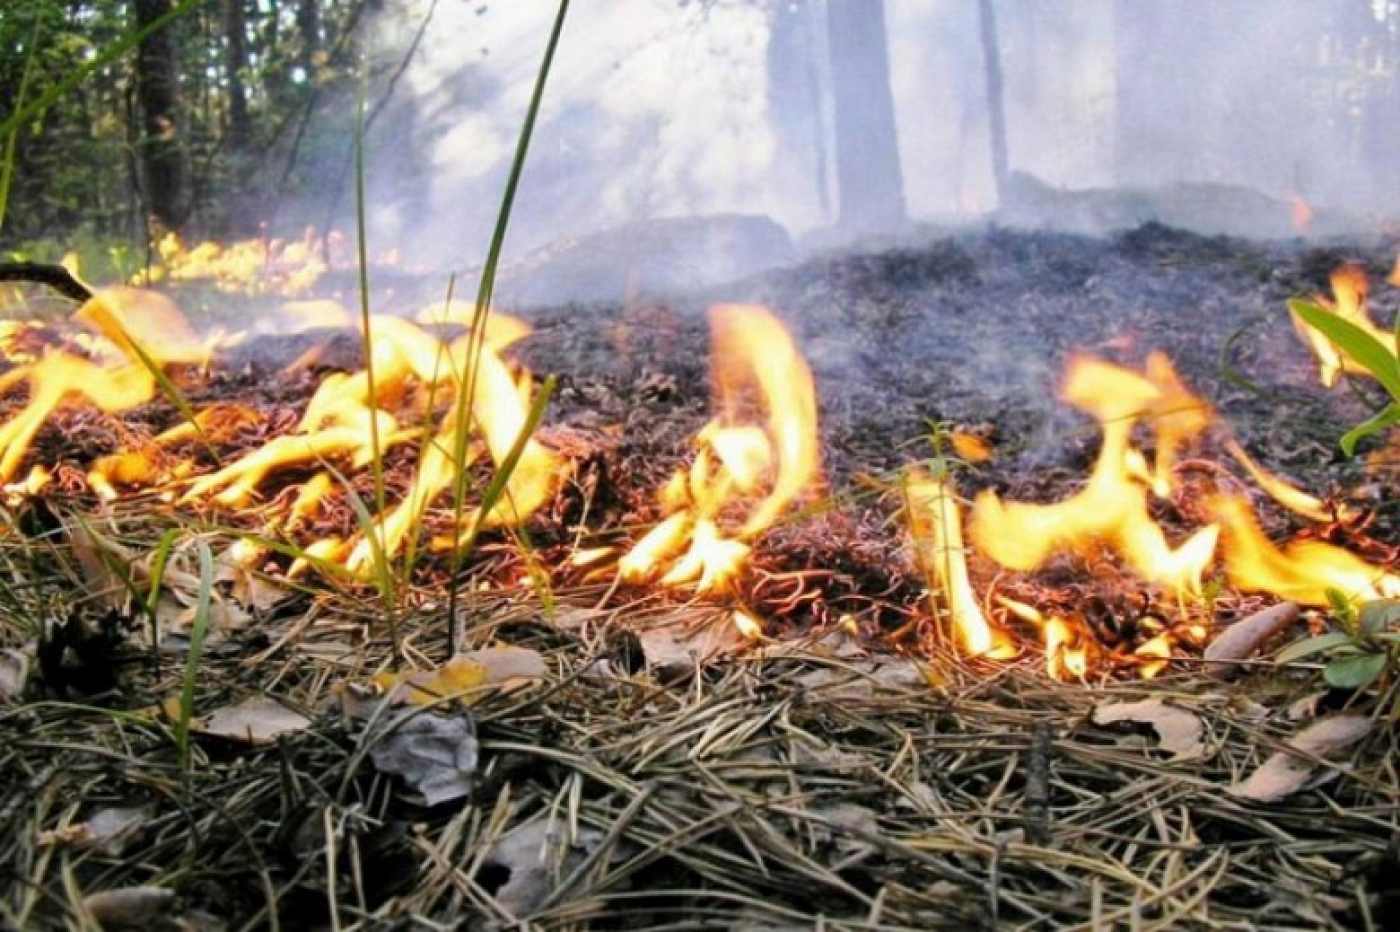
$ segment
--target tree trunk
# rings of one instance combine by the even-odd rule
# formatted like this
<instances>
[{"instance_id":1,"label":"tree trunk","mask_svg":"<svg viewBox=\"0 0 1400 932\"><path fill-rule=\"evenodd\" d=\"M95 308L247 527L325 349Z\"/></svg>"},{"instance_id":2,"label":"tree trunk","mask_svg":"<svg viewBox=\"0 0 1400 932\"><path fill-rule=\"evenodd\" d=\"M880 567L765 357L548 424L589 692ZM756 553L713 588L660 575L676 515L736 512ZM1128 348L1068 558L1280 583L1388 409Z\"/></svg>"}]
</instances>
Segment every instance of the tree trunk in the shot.
<instances>
[{"instance_id":1,"label":"tree trunk","mask_svg":"<svg viewBox=\"0 0 1400 932\"><path fill-rule=\"evenodd\" d=\"M778 143L778 162L785 168L784 177L792 181L794 194L807 202L815 200L817 214L824 223L830 219L830 195L827 178L828 168L822 114L821 84L818 76L820 40L815 0L791 0L775 4L769 10L769 39L766 51L767 96L770 120Z\"/></svg>"},{"instance_id":2,"label":"tree trunk","mask_svg":"<svg viewBox=\"0 0 1400 932\"><path fill-rule=\"evenodd\" d=\"M320 20L318 0L299 0L295 16L299 41L298 60L306 75L307 80L311 80L317 65L317 53L320 48Z\"/></svg>"},{"instance_id":3,"label":"tree trunk","mask_svg":"<svg viewBox=\"0 0 1400 932\"><path fill-rule=\"evenodd\" d=\"M136 58L136 82L142 117L141 159L147 209L165 229L179 231L191 217L191 203L188 169L181 131L175 41L173 25L168 25L140 41ZM136 29L143 28L171 10L171 0L135 0Z\"/></svg>"},{"instance_id":4,"label":"tree trunk","mask_svg":"<svg viewBox=\"0 0 1400 932\"><path fill-rule=\"evenodd\" d=\"M828 0L827 10L840 226L857 230L895 227L905 222L906 216L890 77L883 0Z\"/></svg>"},{"instance_id":5,"label":"tree trunk","mask_svg":"<svg viewBox=\"0 0 1400 932\"><path fill-rule=\"evenodd\" d=\"M242 152L248 147L251 135L251 126L245 77L248 62L247 47L245 0L225 0L225 20L226 52L225 65L227 73L228 121L226 139L229 150L233 152Z\"/></svg>"},{"instance_id":6,"label":"tree trunk","mask_svg":"<svg viewBox=\"0 0 1400 932\"><path fill-rule=\"evenodd\" d=\"M1009 171L1009 160L1004 95L1004 83L998 34L993 0L979 0L979 22L984 65L992 170L999 205L1005 203Z\"/></svg>"}]
</instances>

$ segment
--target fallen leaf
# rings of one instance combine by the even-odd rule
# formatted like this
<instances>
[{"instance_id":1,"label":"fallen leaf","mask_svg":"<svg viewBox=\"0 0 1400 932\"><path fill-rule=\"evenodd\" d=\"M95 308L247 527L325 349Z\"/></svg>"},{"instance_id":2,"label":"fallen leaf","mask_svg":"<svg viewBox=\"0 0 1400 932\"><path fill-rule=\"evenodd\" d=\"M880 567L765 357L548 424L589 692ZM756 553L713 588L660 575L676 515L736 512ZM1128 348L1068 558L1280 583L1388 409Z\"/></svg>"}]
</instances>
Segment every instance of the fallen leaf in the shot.
<instances>
[{"instance_id":1,"label":"fallen leaf","mask_svg":"<svg viewBox=\"0 0 1400 932\"><path fill-rule=\"evenodd\" d=\"M1105 703L1094 708L1091 720L1102 725L1129 722L1150 725L1158 735L1160 748L1170 753L1172 761L1198 760L1206 755L1207 748L1203 741L1204 725L1198 716L1186 710L1166 703L1159 699L1150 698L1134 702Z\"/></svg>"},{"instance_id":2,"label":"fallen leaf","mask_svg":"<svg viewBox=\"0 0 1400 932\"><path fill-rule=\"evenodd\" d=\"M493 893L494 900L508 913L518 919L526 919L544 904L561 879L568 876L603 842L603 832L589 828L580 828L574 838L568 839L568 827L560 821L537 818L505 833L493 845L483 860L483 866L505 874L506 879Z\"/></svg>"},{"instance_id":3,"label":"fallen leaf","mask_svg":"<svg viewBox=\"0 0 1400 932\"><path fill-rule=\"evenodd\" d=\"M0 652L0 703L8 703L20 697L23 693L27 682L30 669L30 662L27 654L17 649L6 649Z\"/></svg>"},{"instance_id":4,"label":"fallen leaf","mask_svg":"<svg viewBox=\"0 0 1400 932\"><path fill-rule=\"evenodd\" d=\"M114 568L120 566L131 566L134 559L132 553L120 545L91 533L81 522L75 522L67 528L69 546L81 572L87 594L101 605L118 612L125 612L130 593L126 584Z\"/></svg>"},{"instance_id":5,"label":"fallen leaf","mask_svg":"<svg viewBox=\"0 0 1400 932\"><path fill-rule=\"evenodd\" d=\"M233 706L218 710L203 719L192 724L192 729L202 734L220 737L253 745L269 744L281 735L303 730L311 724L310 718L267 696L254 696Z\"/></svg>"},{"instance_id":6,"label":"fallen leaf","mask_svg":"<svg viewBox=\"0 0 1400 932\"><path fill-rule=\"evenodd\" d=\"M1226 788L1226 792L1237 798L1266 803L1279 801L1303 788L1319 764L1314 761L1351 746L1366 736L1373 728L1373 721L1364 715L1337 715L1318 721L1304 729L1287 742L1285 749L1272 755L1249 777Z\"/></svg>"},{"instance_id":7,"label":"fallen leaf","mask_svg":"<svg viewBox=\"0 0 1400 932\"><path fill-rule=\"evenodd\" d=\"M1270 639L1293 623L1300 613L1300 606L1294 602L1283 602L1234 622L1220 632L1205 649L1203 654L1208 674L1221 679L1229 677L1238 670L1238 662L1250 658Z\"/></svg>"},{"instance_id":8,"label":"fallen leaf","mask_svg":"<svg viewBox=\"0 0 1400 932\"><path fill-rule=\"evenodd\" d=\"M465 694L482 687L488 680L488 671L480 663L460 655L452 658L436 669L403 673L385 671L375 675L373 679L374 684L389 701L420 706L430 705L446 697L465 698Z\"/></svg>"},{"instance_id":9,"label":"fallen leaf","mask_svg":"<svg viewBox=\"0 0 1400 932\"><path fill-rule=\"evenodd\" d=\"M374 685L392 701L422 706L431 705L446 697L454 697L468 704L480 699L480 691L487 687L511 688L541 678L547 673L544 659L538 652L523 648L507 646L482 649L459 654L434 670L399 673L384 671L373 678Z\"/></svg>"},{"instance_id":10,"label":"fallen leaf","mask_svg":"<svg viewBox=\"0 0 1400 932\"><path fill-rule=\"evenodd\" d=\"M465 713L448 716L436 712L407 709L393 714L382 725L382 735L371 750L372 761L380 772L399 776L422 796L424 803L429 807L467 796L473 787L479 756L474 719Z\"/></svg>"},{"instance_id":11,"label":"fallen leaf","mask_svg":"<svg viewBox=\"0 0 1400 932\"><path fill-rule=\"evenodd\" d=\"M637 633L647 667L655 678L664 682L672 682L688 678L699 668L720 657L747 648L747 640L728 619L694 626L667 625L645 628Z\"/></svg>"},{"instance_id":12,"label":"fallen leaf","mask_svg":"<svg viewBox=\"0 0 1400 932\"><path fill-rule=\"evenodd\" d=\"M36 848L70 846L80 848L95 848L109 855L119 855L136 829L149 820L151 811L148 807L108 807L96 811L85 821L38 833L35 840Z\"/></svg>"},{"instance_id":13,"label":"fallen leaf","mask_svg":"<svg viewBox=\"0 0 1400 932\"><path fill-rule=\"evenodd\" d=\"M131 886L96 892L85 897L82 902L85 909L102 928L133 928L149 925L169 912L175 903L175 892L167 888L152 886Z\"/></svg>"},{"instance_id":14,"label":"fallen leaf","mask_svg":"<svg viewBox=\"0 0 1400 932\"><path fill-rule=\"evenodd\" d=\"M513 646L506 646L481 649L464 653L461 658L479 665L486 673L485 684L505 686L543 678L547 672L543 657L537 651Z\"/></svg>"}]
</instances>

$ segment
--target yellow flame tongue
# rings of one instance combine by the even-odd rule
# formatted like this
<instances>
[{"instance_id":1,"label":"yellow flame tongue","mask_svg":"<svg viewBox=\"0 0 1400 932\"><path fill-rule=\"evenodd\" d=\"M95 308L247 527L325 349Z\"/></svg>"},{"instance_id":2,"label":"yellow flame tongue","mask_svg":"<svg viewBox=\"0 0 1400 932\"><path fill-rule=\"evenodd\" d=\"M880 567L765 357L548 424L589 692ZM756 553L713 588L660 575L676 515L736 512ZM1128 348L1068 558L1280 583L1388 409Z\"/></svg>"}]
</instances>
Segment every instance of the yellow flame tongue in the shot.
<instances>
[{"instance_id":1,"label":"yellow flame tongue","mask_svg":"<svg viewBox=\"0 0 1400 932\"><path fill-rule=\"evenodd\" d=\"M1039 569L1055 552L1082 550L1097 544L1115 549L1142 579L1185 593L1199 592L1204 572L1213 558L1217 531L1212 525L1198 531L1175 549L1148 511L1146 481L1169 492L1172 481L1170 465L1178 446L1209 423L1203 405L1182 387L1163 356L1149 366L1150 379L1096 359L1072 359L1063 392L1065 399L1093 415L1101 424L1103 439L1099 457L1083 490L1058 504L1004 503L991 489L979 494L973 507L970 532L976 546L999 563L1018 572ZM1151 415L1158 434L1158 459L1152 467L1130 441L1136 420Z\"/></svg>"},{"instance_id":2,"label":"yellow flame tongue","mask_svg":"<svg viewBox=\"0 0 1400 932\"><path fill-rule=\"evenodd\" d=\"M754 306L726 305L710 309L714 348L713 366L720 412L696 437L697 453L689 468L678 472L661 491L662 502L671 513L636 544L619 562L619 574L625 581L642 582L659 576L663 585L695 584L698 591L718 590L733 581L751 550L749 541L772 525L785 508L815 480L818 462L815 393L810 371L781 323L765 309ZM733 532L720 517L743 498L760 494L767 490Z\"/></svg>"},{"instance_id":3,"label":"yellow flame tongue","mask_svg":"<svg viewBox=\"0 0 1400 932\"><path fill-rule=\"evenodd\" d=\"M963 544L959 508L946 483L916 474L906 485L907 512L920 565L935 578L942 593L959 643L967 655L1003 658L1015 652L1006 638L995 631L983 613L970 583Z\"/></svg>"},{"instance_id":4,"label":"yellow flame tongue","mask_svg":"<svg viewBox=\"0 0 1400 932\"><path fill-rule=\"evenodd\" d=\"M1328 589L1357 602L1400 596L1400 577L1370 564L1348 551L1319 541L1294 541L1281 550L1274 546L1259 527L1249 506L1241 498L1221 496L1212 501L1212 510L1223 531L1225 543L1225 568L1232 584L1242 590L1267 592L1293 601L1320 606L1329 604Z\"/></svg>"}]
</instances>

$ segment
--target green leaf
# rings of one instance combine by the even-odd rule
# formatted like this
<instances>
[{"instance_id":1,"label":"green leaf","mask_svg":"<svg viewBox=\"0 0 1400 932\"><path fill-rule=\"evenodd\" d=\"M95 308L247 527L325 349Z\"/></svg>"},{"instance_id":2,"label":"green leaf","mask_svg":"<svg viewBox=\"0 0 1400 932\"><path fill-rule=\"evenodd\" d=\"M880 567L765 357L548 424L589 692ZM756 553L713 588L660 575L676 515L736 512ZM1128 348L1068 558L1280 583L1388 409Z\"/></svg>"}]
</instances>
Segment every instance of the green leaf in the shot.
<instances>
[{"instance_id":1,"label":"green leaf","mask_svg":"<svg viewBox=\"0 0 1400 932\"><path fill-rule=\"evenodd\" d=\"M1359 624L1362 631L1373 635L1381 633L1394 626L1400 626L1400 599L1388 598L1370 601L1360 607L1359 614Z\"/></svg>"},{"instance_id":2,"label":"green leaf","mask_svg":"<svg viewBox=\"0 0 1400 932\"><path fill-rule=\"evenodd\" d=\"M1361 328L1315 303L1296 299L1288 302L1289 308L1309 325L1320 332L1374 376L1396 401L1400 401L1400 364L1393 347L1389 348Z\"/></svg>"},{"instance_id":3,"label":"green leaf","mask_svg":"<svg viewBox=\"0 0 1400 932\"><path fill-rule=\"evenodd\" d=\"M1348 624L1355 619L1356 607L1350 596L1335 587L1327 587L1324 592L1333 616L1344 624Z\"/></svg>"},{"instance_id":4,"label":"green leaf","mask_svg":"<svg viewBox=\"0 0 1400 932\"><path fill-rule=\"evenodd\" d=\"M1376 414L1359 425L1346 432L1340 440L1339 444L1344 453L1349 457L1354 455L1355 447L1358 442L1366 437L1379 433L1400 422L1400 403L1391 403Z\"/></svg>"},{"instance_id":5,"label":"green leaf","mask_svg":"<svg viewBox=\"0 0 1400 932\"><path fill-rule=\"evenodd\" d=\"M1385 668L1387 657L1385 653L1366 653L1336 659L1329 662L1324 669L1324 678L1329 685L1342 689L1360 689L1369 685L1379 677Z\"/></svg>"},{"instance_id":6,"label":"green leaf","mask_svg":"<svg viewBox=\"0 0 1400 932\"><path fill-rule=\"evenodd\" d=\"M1304 639L1293 643L1282 649L1275 658L1278 663L1291 663L1311 656L1345 647L1353 647L1354 643L1350 635L1343 631L1333 631L1325 634Z\"/></svg>"}]
</instances>

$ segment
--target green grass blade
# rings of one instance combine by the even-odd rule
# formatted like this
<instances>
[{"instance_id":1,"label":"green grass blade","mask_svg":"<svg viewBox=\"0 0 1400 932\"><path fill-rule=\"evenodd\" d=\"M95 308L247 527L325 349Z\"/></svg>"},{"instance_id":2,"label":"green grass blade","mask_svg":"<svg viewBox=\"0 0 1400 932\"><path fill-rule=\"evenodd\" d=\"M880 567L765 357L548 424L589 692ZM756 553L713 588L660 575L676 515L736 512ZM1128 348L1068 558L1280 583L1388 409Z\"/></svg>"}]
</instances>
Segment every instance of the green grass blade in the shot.
<instances>
[{"instance_id":1,"label":"green grass blade","mask_svg":"<svg viewBox=\"0 0 1400 932\"><path fill-rule=\"evenodd\" d=\"M188 774L191 762L190 733L198 670L210 622L212 606L214 570L212 553L204 540L197 543L200 567L199 584L187 657L183 678L178 718L174 730L179 763L182 773Z\"/></svg>"},{"instance_id":2,"label":"green grass blade","mask_svg":"<svg viewBox=\"0 0 1400 932\"><path fill-rule=\"evenodd\" d=\"M477 367L475 363L484 345L484 324L493 296L495 278L513 207L549 76L569 9L569 0L560 0L556 15L535 82L510 167L478 288L468 362L469 372L461 379L456 404L461 416L454 441L453 461L459 465L465 462L470 426L470 403L474 395ZM457 578L469 546L453 547L447 615L449 620L449 651L455 651ZM453 527L460 527L465 514L467 478L464 470L460 469L453 485ZM477 532L474 527L467 536L473 542ZM517 437L517 446L523 449L523 442Z\"/></svg>"},{"instance_id":3,"label":"green grass blade","mask_svg":"<svg viewBox=\"0 0 1400 932\"><path fill-rule=\"evenodd\" d=\"M1393 402L1362 423L1349 430L1341 437L1339 444L1344 453L1349 457L1354 455L1357 443L1366 437L1379 433L1400 422L1400 402Z\"/></svg>"},{"instance_id":4,"label":"green grass blade","mask_svg":"<svg viewBox=\"0 0 1400 932\"><path fill-rule=\"evenodd\" d=\"M1400 362L1393 348L1389 348L1361 328L1312 302L1295 299L1288 302L1289 308L1309 325L1321 333L1374 376L1396 401L1400 402Z\"/></svg>"},{"instance_id":5,"label":"green grass blade","mask_svg":"<svg viewBox=\"0 0 1400 932\"><path fill-rule=\"evenodd\" d=\"M139 44L144 39L177 20L204 0L183 0L178 5L143 28L112 43L72 71L26 106L19 106L0 123L0 136L7 136L55 102L69 93L89 77Z\"/></svg>"},{"instance_id":6,"label":"green grass blade","mask_svg":"<svg viewBox=\"0 0 1400 932\"><path fill-rule=\"evenodd\" d=\"M5 147L3 161L0 161L0 231L3 231L12 181L21 123L17 123L5 133ZM40 22L36 20L14 104L16 110L22 110L27 93L37 55L40 33Z\"/></svg>"},{"instance_id":7,"label":"green grass blade","mask_svg":"<svg viewBox=\"0 0 1400 932\"><path fill-rule=\"evenodd\" d=\"M378 410L378 401L371 320L365 186L365 158L364 145L367 75L362 73L357 106L355 145L355 179L358 281L361 325L363 336L363 355L369 405L372 412ZM371 459L376 511L383 514L386 502L385 484L380 433L376 416L369 419Z\"/></svg>"}]
</instances>

